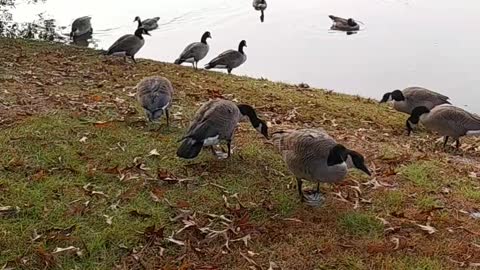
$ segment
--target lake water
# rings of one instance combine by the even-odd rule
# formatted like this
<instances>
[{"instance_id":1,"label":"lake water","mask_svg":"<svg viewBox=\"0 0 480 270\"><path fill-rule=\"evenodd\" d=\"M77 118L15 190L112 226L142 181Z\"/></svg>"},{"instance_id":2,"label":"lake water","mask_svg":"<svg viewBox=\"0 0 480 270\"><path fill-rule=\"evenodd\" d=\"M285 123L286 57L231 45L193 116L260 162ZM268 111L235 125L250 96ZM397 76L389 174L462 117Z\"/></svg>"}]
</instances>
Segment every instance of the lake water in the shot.
<instances>
[{"instance_id":1,"label":"lake water","mask_svg":"<svg viewBox=\"0 0 480 270\"><path fill-rule=\"evenodd\" d=\"M300 1L280 0L269 0L264 23L260 22L260 13L253 9L251 0L138 0L134 1L112 0L48 0L44 3L35 5L19 4L14 12L14 21L29 21L37 14L43 12L57 20L58 25L69 26L76 17L91 15L97 48L107 49L119 36L135 31L134 17L139 16L143 19L157 16L161 17L159 29L152 32L152 37L146 37L146 44L136 57L173 62L187 44L199 40L205 30L211 31L213 39L209 41L211 49L209 55L200 64L204 64L223 50L237 48L240 39L247 40L246 52L248 59L244 65L234 71L235 74L267 78L272 80L293 83L306 83L311 86L380 99L384 92L411 86L423 86L450 96L453 102L474 112L480 113L480 75L480 55L479 51L480 39L480 0L304 0ZM329 14L354 18L363 23L361 32L351 35L331 31Z\"/></svg>"}]
</instances>

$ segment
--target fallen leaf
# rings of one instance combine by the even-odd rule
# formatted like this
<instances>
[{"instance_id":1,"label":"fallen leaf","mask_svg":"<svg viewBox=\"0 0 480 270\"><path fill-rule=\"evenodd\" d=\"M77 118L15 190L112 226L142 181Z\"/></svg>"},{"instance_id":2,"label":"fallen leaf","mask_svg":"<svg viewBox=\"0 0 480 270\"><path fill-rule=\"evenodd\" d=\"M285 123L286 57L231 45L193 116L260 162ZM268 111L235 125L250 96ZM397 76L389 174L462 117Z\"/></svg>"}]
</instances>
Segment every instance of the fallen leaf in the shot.
<instances>
[{"instance_id":1,"label":"fallen leaf","mask_svg":"<svg viewBox=\"0 0 480 270\"><path fill-rule=\"evenodd\" d=\"M52 254L67 253L73 253L80 257L81 255L82 257L82 253L80 249L74 246L68 246L70 247L62 248L58 247L53 250Z\"/></svg>"},{"instance_id":2,"label":"fallen leaf","mask_svg":"<svg viewBox=\"0 0 480 270\"><path fill-rule=\"evenodd\" d=\"M149 241L151 241L160 240L164 238L164 227L161 227L157 229L155 224L146 228L145 229L143 234L145 238Z\"/></svg>"},{"instance_id":3,"label":"fallen leaf","mask_svg":"<svg viewBox=\"0 0 480 270\"><path fill-rule=\"evenodd\" d=\"M88 138L85 136L83 136L79 141L79 142L83 143L87 143L86 142Z\"/></svg>"},{"instance_id":4,"label":"fallen leaf","mask_svg":"<svg viewBox=\"0 0 480 270\"><path fill-rule=\"evenodd\" d=\"M160 156L160 155L157 149L154 149L150 151L148 155L148 157L153 156Z\"/></svg>"},{"instance_id":5,"label":"fallen leaf","mask_svg":"<svg viewBox=\"0 0 480 270\"><path fill-rule=\"evenodd\" d=\"M152 217L152 215L151 214L141 213L136 210L133 210L128 213L133 217L138 218L142 218L144 219Z\"/></svg>"},{"instance_id":6,"label":"fallen leaf","mask_svg":"<svg viewBox=\"0 0 480 270\"><path fill-rule=\"evenodd\" d=\"M106 219L106 223L109 225L112 225L113 216L103 215Z\"/></svg>"},{"instance_id":7,"label":"fallen leaf","mask_svg":"<svg viewBox=\"0 0 480 270\"><path fill-rule=\"evenodd\" d=\"M4 218L5 217L12 217L19 213L20 212L20 208L19 207L7 206L2 206L4 207L0 207L0 217Z\"/></svg>"},{"instance_id":8,"label":"fallen leaf","mask_svg":"<svg viewBox=\"0 0 480 270\"><path fill-rule=\"evenodd\" d=\"M427 232L428 234L432 234L436 232L438 230L433 227L429 225L427 225L415 224L423 230Z\"/></svg>"}]
</instances>

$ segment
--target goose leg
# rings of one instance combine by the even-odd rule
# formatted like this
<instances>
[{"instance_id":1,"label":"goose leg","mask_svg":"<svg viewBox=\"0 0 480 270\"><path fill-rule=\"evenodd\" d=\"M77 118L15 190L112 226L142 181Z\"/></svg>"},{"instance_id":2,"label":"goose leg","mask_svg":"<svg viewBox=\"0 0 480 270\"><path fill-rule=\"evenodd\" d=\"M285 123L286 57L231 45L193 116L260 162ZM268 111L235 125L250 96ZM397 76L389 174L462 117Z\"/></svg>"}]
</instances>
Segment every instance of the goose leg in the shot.
<instances>
[{"instance_id":1,"label":"goose leg","mask_svg":"<svg viewBox=\"0 0 480 270\"><path fill-rule=\"evenodd\" d=\"M167 128L168 127L170 126L169 115L169 110L167 109L166 108L165 112L167 124Z\"/></svg>"},{"instance_id":2,"label":"goose leg","mask_svg":"<svg viewBox=\"0 0 480 270\"><path fill-rule=\"evenodd\" d=\"M232 69L230 68L228 68L227 72L228 70L228 74L231 74Z\"/></svg>"},{"instance_id":3,"label":"goose leg","mask_svg":"<svg viewBox=\"0 0 480 270\"><path fill-rule=\"evenodd\" d=\"M230 158L231 154L231 140L230 140L228 141L227 142L227 152L228 150L227 154L227 158Z\"/></svg>"},{"instance_id":4,"label":"goose leg","mask_svg":"<svg viewBox=\"0 0 480 270\"><path fill-rule=\"evenodd\" d=\"M305 197L303 193L302 186L303 184L302 179L298 178L296 178L297 182L297 187L298 191L301 201L304 201L305 199Z\"/></svg>"},{"instance_id":5,"label":"goose leg","mask_svg":"<svg viewBox=\"0 0 480 270\"><path fill-rule=\"evenodd\" d=\"M456 145L457 151L459 149L461 144L459 139L457 139L456 141Z\"/></svg>"},{"instance_id":6,"label":"goose leg","mask_svg":"<svg viewBox=\"0 0 480 270\"><path fill-rule=\"evenodd\" d=\"M443 145L444 150L448 142L449 138L449 136L445 136L444 144Z\"/></svg>"},{"instance_id":7,"label":"goose leg","mask_svg":"<svg viewBox=\"0 0 480 270\"><path fill-rule=\"evenodd\" d=\"M132 54L131 58L136 65L137 63L133 55Z\"/></svg>"}]
</instances>

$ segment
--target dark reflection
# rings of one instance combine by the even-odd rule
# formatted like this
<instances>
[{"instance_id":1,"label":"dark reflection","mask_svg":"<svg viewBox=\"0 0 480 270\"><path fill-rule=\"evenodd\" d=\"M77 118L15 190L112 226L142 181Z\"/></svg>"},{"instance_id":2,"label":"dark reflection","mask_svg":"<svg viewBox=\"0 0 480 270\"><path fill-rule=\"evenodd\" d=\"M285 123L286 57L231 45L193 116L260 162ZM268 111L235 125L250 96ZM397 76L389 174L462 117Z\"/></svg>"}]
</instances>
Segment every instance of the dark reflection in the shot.
<instances>
[{"instance_id":1,"label":"dark reflection","mask_svg":"<svg viewBox=\"0 0 480 270\"><path fill-rule=\"evenodd\" d=\"M261 14L260 19L262 23L264 22L264 18L265 18L264 12L267 7L267 5L266 0L253 0L253 6L255 10L260 11L261 11Z\"/></svg>"}]
</instances>

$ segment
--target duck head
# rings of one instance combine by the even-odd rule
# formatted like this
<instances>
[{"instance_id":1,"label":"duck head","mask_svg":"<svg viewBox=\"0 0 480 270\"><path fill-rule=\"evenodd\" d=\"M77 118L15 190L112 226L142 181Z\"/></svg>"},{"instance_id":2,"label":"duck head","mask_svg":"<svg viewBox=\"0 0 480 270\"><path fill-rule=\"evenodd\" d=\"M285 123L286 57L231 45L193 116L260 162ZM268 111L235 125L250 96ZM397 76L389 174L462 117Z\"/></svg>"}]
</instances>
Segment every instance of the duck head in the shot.
<instances>
[{"instance_id":1,"label":"duck head","mask_svg":"<svg viewBox=\"0 0 480 270\"><path fill-rule=\"evenodd\" d=\"M421 106L422 107L417 107L412 110L411 116L407 119L406 124L407 134L409 137L411 133L418 124L421 116L430 112L430 111L427 107Z\"/></svg>"}]
</instances>

